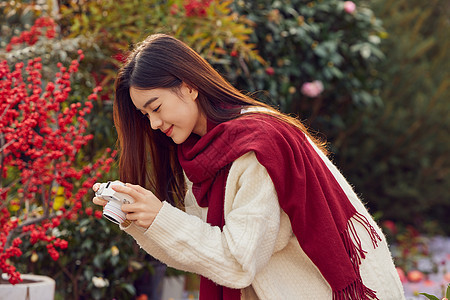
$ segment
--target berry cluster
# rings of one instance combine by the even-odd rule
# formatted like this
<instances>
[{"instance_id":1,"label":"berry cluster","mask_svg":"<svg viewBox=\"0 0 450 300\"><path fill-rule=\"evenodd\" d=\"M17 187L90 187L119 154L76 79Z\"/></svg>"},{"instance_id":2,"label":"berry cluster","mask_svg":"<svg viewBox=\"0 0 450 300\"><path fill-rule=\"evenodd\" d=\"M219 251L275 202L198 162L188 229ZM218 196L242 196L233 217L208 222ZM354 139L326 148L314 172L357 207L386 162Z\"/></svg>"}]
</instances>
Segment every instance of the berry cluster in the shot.
<instances>
[{"instance_id":1,"label":"berry cluster","mask_svg":"<svg viewBox=\"0 0 450 300\"><path fill-rule=\"evenodd\" d=\"M11 51L13 46L23 44L25 43L29 45L34 45L38 41L39 37L43 34L42 30L46 28L45 35L47 39L53 39L56 35L56 25L53 19L46 17L41 17L36 20L34 24L29 31L24 31L17 37L12 37L9 44L5 47L7 52Z\"/></svg>"},{"instance_id":2,"label":"berry cluster","mask_svg":"<svg viewBox=\"0 0 450 300\"><path fill-rule=\"evenodd\" d=\"M52 229L59 227L62 217L74 221L82 212L82 200L102 174L109 171L115 153L110 150L93 164L80 166L78 153L94 136L85 133L88 125L85 117L93 107L92 100L96 100L100 87L95 88L92 94L83 103L70 101L71 81L73 74L77 72L84 55L79 49L77 58L67 67L60 63L57 64L58 71L51 82L42 82L42 63L40 58L31 59L26 63L20 62L11 67L6 60L0 61L0 223L2 230L0 234L0 273L8 273L10 283L14 284L21 281L20 275L11 261L13 257L18 257L22 255L20 247L23 238L28 237L31 244L42 242L47 247L47 251L55 261L61 256L57 248L62 250L68 247L67 241L52 236ZM36 32L37 28L52 25L53 21L49 22L39 19L30 32ZM35 38L22 34L19 39L21 43L32 43ZM56 205L58 197L63 197L63 203ZM63 195L57 194L59 190L63 190ZM11 209L12 205L18 208Z\"/></svg>"},{"instance_id":3,"label":"berry cluster","mask_svg":"<svg viewBox=\"0 0 450 300\"><path fill-rule=\"evenodd\" d=\"M188 17L205 17L207 14L207 9L210 5L212 1L213 0L185 0L183 6L185 11L185 15ZM179 9L177 4L173 4L171 8L170 12L173 16L179 13Z\"/></svg>"}]
</instances>

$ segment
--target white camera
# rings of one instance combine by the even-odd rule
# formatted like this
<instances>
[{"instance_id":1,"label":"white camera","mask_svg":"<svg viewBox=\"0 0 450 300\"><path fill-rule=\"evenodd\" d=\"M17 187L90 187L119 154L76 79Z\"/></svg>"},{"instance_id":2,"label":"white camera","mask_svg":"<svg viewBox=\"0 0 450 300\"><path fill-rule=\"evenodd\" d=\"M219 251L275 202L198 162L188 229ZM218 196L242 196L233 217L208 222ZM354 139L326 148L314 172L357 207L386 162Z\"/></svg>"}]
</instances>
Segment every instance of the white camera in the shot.
<instances>
[{"instance_id":1,"label":"white camera","mask_svg":"<svg viewBox=\"0 0 450 300\"><path fill-rule=\"evenodd\" d=\"M98 198L108 201L103 210L103 216L109 220L117 224L120 224L126 221L126 215L121 209L122 204L135 203L132 197L126 194L120 193L112 189L112 186L116 185L120 185L125 186L125 184L120 181L116 180L117 181L110 181L106 183L101 183L100 187L95 194Z\"/></svg>"}]
</instances>

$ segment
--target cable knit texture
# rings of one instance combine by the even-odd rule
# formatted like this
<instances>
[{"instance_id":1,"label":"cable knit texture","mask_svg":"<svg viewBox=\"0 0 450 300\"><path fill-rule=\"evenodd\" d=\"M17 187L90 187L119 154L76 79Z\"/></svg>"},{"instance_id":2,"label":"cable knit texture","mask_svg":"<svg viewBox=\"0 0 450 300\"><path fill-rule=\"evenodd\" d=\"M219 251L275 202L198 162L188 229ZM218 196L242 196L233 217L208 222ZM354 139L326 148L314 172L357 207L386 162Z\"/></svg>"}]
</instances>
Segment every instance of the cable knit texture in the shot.
<instances>
[{"instance_id":1,"label":"cable knit texture","mask_svg":"<svg viewBox=\"0 0 450 300\"><path fill-rule=\"evenodd\" d=\"M331 289L316 267L302 250L293 233L288 216L281 210L273 184L265 168L257 161L255 154L251 152L242 156L233 163L228 176L225 194L225 224L223 231L206 223L207 208L199 207L191 191L191 183L188 182L188 192L185 199L186 213L165 202L153 223L147 230L133 224L122 228L136 239L138 243L146 252L170 266L178 269L203 275L217 283L229 287L242 289L241 299L331 299L332 295ZM379 299L404 300L402 287L392 261L384 236L344 178L329 160L321 154L327 165L341 185L357 211L366 216L383 239L377 248L373 248L371 239L362 225L354 223L363 246L368 252L360 267L363 283L376 290Z\"/></svg>"}]
</instances>

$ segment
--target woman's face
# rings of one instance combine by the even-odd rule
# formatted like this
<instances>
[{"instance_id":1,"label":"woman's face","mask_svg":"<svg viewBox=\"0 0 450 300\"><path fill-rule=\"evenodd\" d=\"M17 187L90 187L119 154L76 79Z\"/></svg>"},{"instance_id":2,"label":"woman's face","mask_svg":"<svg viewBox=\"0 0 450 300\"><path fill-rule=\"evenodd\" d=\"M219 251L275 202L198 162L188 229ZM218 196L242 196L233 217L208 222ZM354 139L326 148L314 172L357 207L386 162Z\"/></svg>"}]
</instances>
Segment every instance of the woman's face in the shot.
<instances>
[{"instance_id":1,"label":"woman's face","mask_svg":"<svg viewBox=\"0 0 450 300\"><path fill-rule=\"evenodd\" d=\"M169 88L158 88L147 90L137 89L133 87L130 88L130 96L136 108L149 118L153 130L160 130L172 139L177 144L183 143L189 136L192 133L202 136L206 133L207 126L206 117L200 111L197 100L198 91L189 87L183 83L180 87L178 93Z\"/></svg>"}]
</instances>

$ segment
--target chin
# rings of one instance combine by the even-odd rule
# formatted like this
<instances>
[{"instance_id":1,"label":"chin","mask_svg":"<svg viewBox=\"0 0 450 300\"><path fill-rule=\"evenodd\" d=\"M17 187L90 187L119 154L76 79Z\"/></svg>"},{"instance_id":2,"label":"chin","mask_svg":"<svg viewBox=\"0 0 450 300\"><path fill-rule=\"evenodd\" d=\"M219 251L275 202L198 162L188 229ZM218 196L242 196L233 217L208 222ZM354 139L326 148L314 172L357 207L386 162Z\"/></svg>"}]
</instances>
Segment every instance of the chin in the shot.
<instances>
[{"instance_id":1,"label":"chin","mask_svg":"<svg viewBox=\"0 0 450 300\"><path fill-rule=\"evenodd\" d=\"M183 142L185 141L179 141L175 139L172 139L175 144L181 144Z\"/></svg>"},{"instance_id":2,"label":"chin","mask_svg":"<svg viewBox=\"0 0 450 300\"><path fill-rule=\"evenodd\" d=\"M188 137L184 137L174 136L175 137L171 137L174 143L177 144L181 144L188 139L186 138Z\"/></svg>"},{"instance_id":3,"label":"chin","mask_svg":"<svg viewBox=\"0 0 450 300\"><path fill-rule=\"evenodd\" d=\"M187 140L191 134L195 134L193 133L195 132L191 131L177 130L177 132L175 132L175 127L174 130L172 133L170 137L175 144L181 144Z\"/></svg>"}]
</instances>

